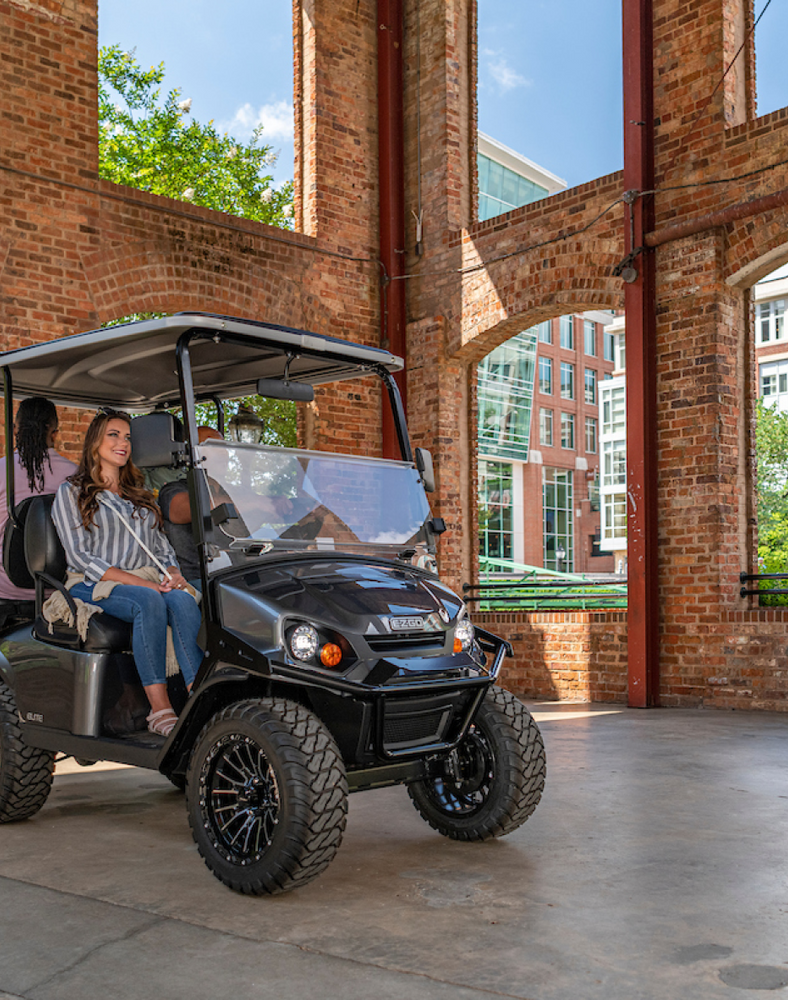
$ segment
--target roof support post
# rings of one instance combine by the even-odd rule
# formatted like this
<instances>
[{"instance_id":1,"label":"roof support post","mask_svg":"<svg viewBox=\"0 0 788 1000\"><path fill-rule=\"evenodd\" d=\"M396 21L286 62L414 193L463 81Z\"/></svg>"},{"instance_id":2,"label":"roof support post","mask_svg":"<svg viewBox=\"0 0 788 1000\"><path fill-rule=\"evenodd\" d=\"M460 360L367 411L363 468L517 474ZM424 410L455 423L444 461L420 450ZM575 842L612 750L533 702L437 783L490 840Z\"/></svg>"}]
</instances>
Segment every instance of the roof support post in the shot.
<instances>
[{"instance_id":1,"label":"roof support post","mask_svg":"<svg viewBox=\"0 0 788 1000\"><path fill-rule=\"evenodd\" d=\"M403 75L403 0L377 0L378 75L379 249L381 265L380 311L381 323L381 346L406 359L406 318L405 283L401 278L405 272L404 164ZM399 441L388 403L384 396L382 411L382 437L384 458L399 458ZM407 411L406 375L404 370L394 374L404 406Z\"/></svg>"},{"instance_id":2,"label":"roof support post","mask_svg":"<svg viewBox=\"0 0 788 1000\"><path fill-rule=\"evenodd\" d=\"M658 524L657 492L656 375L656 265L654 251L644 250L646 234L654 229L654 196L640 194L654 189L654 156L653 23L652 0L623 0L624 183L628 208L624 245L632 263L625 288L627 384L627 411L628 615L628 702L631 707L649 707L658 703L659 681L659 596L657 556Z\"/></svg>"}]
</instances>

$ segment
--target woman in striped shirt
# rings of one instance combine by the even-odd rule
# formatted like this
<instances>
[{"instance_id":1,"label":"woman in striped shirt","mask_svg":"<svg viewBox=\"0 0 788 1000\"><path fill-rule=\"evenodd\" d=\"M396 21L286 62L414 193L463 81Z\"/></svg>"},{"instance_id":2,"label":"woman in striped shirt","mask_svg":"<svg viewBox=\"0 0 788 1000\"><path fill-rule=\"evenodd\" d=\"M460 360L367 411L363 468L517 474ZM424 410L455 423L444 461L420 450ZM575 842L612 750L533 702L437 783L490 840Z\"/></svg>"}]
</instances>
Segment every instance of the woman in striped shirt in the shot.
<instances>
[{"instance_id":1,"label":"woman in striped shirt","mask_svg":"<svg viewBox=\"0 0 788 1000\"><path fill-rule=\"evenodd\" d=\"M178 720L168 697L166 678L166 630L171 627L177 660L189 691L203 655L196 642L201 616L194 598L184 589L188 586L179 569L175 554L161 528L162 518L151 494L143 487L143 477L131 460L130 417L121 411L105 410L98 413L88 428L81 460L76 472L59 488L51 514L65 550L69 573L79 575L79 580L70 586L72 596L93 604L93 589L99 581L113 584L111 593L100 600L105 612L133 624L132 643L134 658L151 710L147 718L149 731L167 737ZM120 518L125 518L153 555L168 568L169 578L155 582L134 573L150 565L151 559Z\"/></svg>"}]
</instances>

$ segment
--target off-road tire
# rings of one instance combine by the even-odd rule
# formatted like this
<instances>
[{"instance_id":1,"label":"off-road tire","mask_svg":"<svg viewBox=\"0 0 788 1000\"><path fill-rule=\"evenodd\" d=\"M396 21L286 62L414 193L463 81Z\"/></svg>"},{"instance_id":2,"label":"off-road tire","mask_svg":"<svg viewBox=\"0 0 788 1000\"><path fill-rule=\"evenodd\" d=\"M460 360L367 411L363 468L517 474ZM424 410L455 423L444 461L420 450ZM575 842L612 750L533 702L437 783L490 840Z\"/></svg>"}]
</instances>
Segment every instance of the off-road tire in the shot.
<instances>
[{"instance_id":1,"label":"off-road tire","mask_svg":"<svg viewBox=\"0 0 788 1000\"><path fill-rule=\"evenodd\" d=\"M214 715L201 732L190 758L186 789L189 820L195 842L208 868L227 886L243 893L258 895L286 892L312 881L329 865L340 845L346 822L348 789L344 765L333 737L314 714L297 703L275 697L237 702Z\"/></svg>"},{"instance_id":2,"label":"off-road tire","mask_svg":"<svg viewBox=\"0 0 788 1000\"><path fill-rule=\"evenodd\" d=\"M6 684L0 681L0 824L29 818L42 808L51 790L54 768L54 752L30 748L24 742L13 693Z\"/></svg>"},{"instance_id":3,"label":"off-road tire","mask_svg":"<svg viewBox=\"0 0 788 1000\"><path fill-rule=\"evenodd\" d=\"M546 772L546 760L543 742L538 728L525 706L509 692L497 687L491 687L482 702L467 736L443 765L443 775L410 784L408 791L416 809L429 825L442 834L455 840L481 841L506 835L521 826L534 811L542 795Z\"/></svg>"}]
</instances>

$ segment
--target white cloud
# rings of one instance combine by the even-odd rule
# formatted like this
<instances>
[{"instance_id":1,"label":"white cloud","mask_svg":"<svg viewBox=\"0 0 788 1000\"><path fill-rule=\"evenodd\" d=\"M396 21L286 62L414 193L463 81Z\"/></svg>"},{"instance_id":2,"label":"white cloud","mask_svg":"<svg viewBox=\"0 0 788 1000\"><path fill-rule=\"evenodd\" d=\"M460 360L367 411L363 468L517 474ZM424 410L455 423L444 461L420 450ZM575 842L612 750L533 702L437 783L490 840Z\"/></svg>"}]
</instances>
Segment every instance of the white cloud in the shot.
<instances>
[{"instance_id":1,"label":"white cloud","mask_svg":"<svg viewBox=\"0 0 788 1000\"><path fill-rule=\"evenodd\" d=\"M531 81L510 67L505 56L500 51L485 49L483 53L488 71L503 93L518 87L530 86Z\"/></svg>"},{"instance_id":2,"label":"white cloud","mask_svg":"<svg viewBox=\"0 0 788 1000\"><path fill-rule=\"evenodd\" d=\"M263 105L256 109L249 101L239 108L231 121L219 123L218 128L238 139L248 139L256 127L263 124L263 142L292 142L294 133L293 105L284 100Z\"/></svg>"}]
</instances>

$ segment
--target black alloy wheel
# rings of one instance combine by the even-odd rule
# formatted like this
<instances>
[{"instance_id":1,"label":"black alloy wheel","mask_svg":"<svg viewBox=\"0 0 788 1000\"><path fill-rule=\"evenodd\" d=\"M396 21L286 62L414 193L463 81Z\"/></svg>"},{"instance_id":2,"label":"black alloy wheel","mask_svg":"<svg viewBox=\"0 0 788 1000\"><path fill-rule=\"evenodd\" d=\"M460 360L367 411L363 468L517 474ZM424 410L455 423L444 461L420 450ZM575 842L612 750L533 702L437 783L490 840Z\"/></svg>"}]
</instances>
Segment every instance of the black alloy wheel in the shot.
<instances>
[{"instance_id":1,"label":"black alloy wheel","mask_svg":"<svg viewBox=\"0 0 788 1000\"><path fill-rule=\"evenodd\" d=\"M541 797L545 783L546 765L544 746L538 727L523 704L509 692L497 687L490 687L466 736L455 751L447 755L431 778L409 784L408 791L418 813L438 832L453 839L471 841L485 840L506 835L522 825L534 811Z\"/></svg>"},{"instance_id":2,"label":"black alloy wheel","mask_svg":"<svg viewBox=\"0 0 788 1000\"><path fill-rule=\"evenodd\" d=\"M187 778L187 804L192 833L206 865L225 884L238 891L257 895L280 893L310 882L328 866L341 842L347 811L347 783L343 764L334 740L318 718L304 707L289 700L269 698L238 702L217 713L205 726L192 753Z\"/></svg>"}]
</instances>

